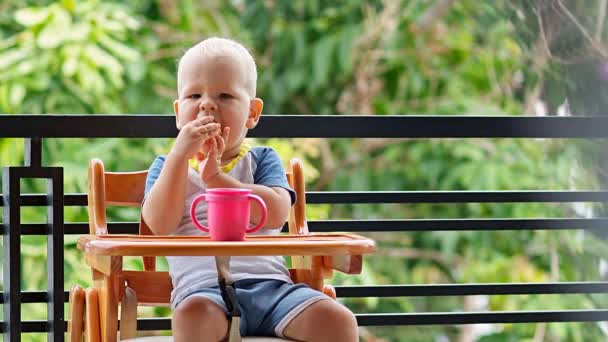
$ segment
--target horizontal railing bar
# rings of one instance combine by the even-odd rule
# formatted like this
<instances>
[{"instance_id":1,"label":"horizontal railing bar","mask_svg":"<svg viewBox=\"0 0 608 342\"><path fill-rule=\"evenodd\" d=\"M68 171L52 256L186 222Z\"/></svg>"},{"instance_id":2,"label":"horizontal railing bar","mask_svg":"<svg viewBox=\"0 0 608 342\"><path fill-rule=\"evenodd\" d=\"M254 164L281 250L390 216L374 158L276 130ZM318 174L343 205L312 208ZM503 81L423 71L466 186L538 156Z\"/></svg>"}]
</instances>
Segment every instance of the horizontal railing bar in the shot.
<instances>
[{"instance_id":1,"label":"horizontal railing bar","mask_svg":"<svg viewBox=\"0 0 608 342\"><path fill-rule=\"evenodd\" d=\"M578 294L603 293L608 294L608 282L557 282L553 283L497 283L475 284L441 284L419 285L384 285L362 286L335 286L337 296L342 298L351 297L414 297L453 296L488 295L512 295L545 294Z\"/></svg>"},{"instance_id":2,"label":"horizontal railing bar","mask_svg":"<svg viewBox=\"0 0 608 342\"><path fill-rule=\"evenodd\" d=\"M171 330L171 320L168 318L146 318L142 319L137 319L137 330L144 331L148 331ZM49 326L48 321L37 320L33 320L29 321L21 321L22 333L43 333L49 331ZM0 322L0 333L6 333L6 323L1 321ZM64 331L68 332L67 331L67 322L64 322Z\"/></svg>"},{"instance_id":3,"label":"horizontal railing bar","mask_svg":"<svg viewBox=\"0 0 608 342\"><path fill-rule=\"evenodd\" d=\"M359 314L355 315L360 326L382 326L405 325L449 325L493 323L528 323L551 322L595 322L608 320L608 310L568 310L566 311L524 311L502 312L483 312L449 313L416 313L394 314Z\"/></svg>"},{"instance_id":4,"label":"horizontal railing bar","mask_svg":"<svg viewBox=\"0 0 608 342\"><path fill-rule=\"evenodd\" d=\"M28 292L21 292L21 302L24 303L47 303L49 299L48 293L47 292L39 291L30 291ZM64 302L68 302L69 298L69 293L68 291L64 291Z\"/></svg>"},{"instance_id":5,"label":"horizontal railing bar","mask_svg":"<svg viewBox=\"0 0 608 342\"><path fill-rule=\"evenodd\" d=\"M23 321L21 322L22 332L24 333L45 332L49 332L49 328L50 326L48 321L41 321L37 320L39 321ZM63 330L67 332L67 321Z\"/></svg>"},{"instance_id":6,"label":"horizontal railing bar","mask_svg":"<svg viewBox=\"0 0 608 342\"><path fill-rule=\"evenodd\" d=\"M306 192L306 199L308 204L336 204L341 203L345 204L388 203L492 203L533 202L608 202L608 191L371 191L361 192L354 191L350 192ZM47 199L45 195L39 194L23 194L21 202L22 206L47 206ZM81 193L73 193L64 195L64 206L87 206L87 194ZM0 196L0 206L4 205L3 200Z\"/></svg>"},{"instance_id":7,"label":"horizontal railing bar","mask_svg":"<svg viewBox=\"0 0 608 342\"><path fill-rule=\"evenodd\" d=\"M542 294L608 294L608 282L555 282L551 283L499 283L467 284L440 284L418 285L376 285L354 286L335 286L337 296L341 298L386 297L424 297L447 296L492 295L519 295ZM46 291L27 291L21 293L21 303L46 303L49 299ZM69 301L69 291L64 291L64 303ZM0 291L0 296L4 295Z\"/></svg>"},{"instance_id":8,"label":"horizontal railing bar","mask_svg":"<svg viewBox=\"0 0 608 342\"><path fill-rule=\"evenodd\" d=\"M559 230L582 229L600 229L608 224L608 218L593 218L589 219L583 218L543 218L541 219L430 219L376 220L324 220L308 221L308 226L311 232L333 232L338 231L353 232L426 231L481 231L504 230Z\"/></svg>"},{"instance_id":9,"label":"horizontal railing bar","mask_svg":"<svg viewBox=\"0 0 608 342\"><path fill-rule=\"evenodd\" d=\"M48 321L35 320L37 321L21 321L21 327L22 333L40 333L49 332L49 326ZM6 333L6 322L0 322L0 333ZM64 322L64 331L68 332L67 331L67 322Z\"/></svg>"},{"instance_id":10,"label":"horizontal railing bar","mask_svg":"<svg viewBox=\"0 0 608 342\"><path fill-rule=\"evenodd\" d=\"M44 206L48 205L47 195L42 194L22 194L20 204L22 206ZM87 194L83 193L74 193L70 194L64 194L64 206L86 206L88 202L87 199ZM0 196L0 206L3 205L3 200Z\"/></svg>"},{"instance_id":11,"label":"horizontal railing bar","mask_svg":"<svg viewBox=\"0 0 608 342\"><path fill-rule=\"evenodd\" d=\"M171 320L167 318L147 318L143 319L137 319L137 330L147 331L164 330L171 330Z\"/></svg>"},{"instance_id":12,"label":"horizontal railing bar","mask_svg":"<svg viewBox=\"0 0 608 342\"><path fill-rule=\"evenodd\" d=\"M608 117L596 116L592 117L482 116L439 116L401 115L379 116L353 115L265 115L257 127L248 133L252 137L365 138L381 137L386 138L548 138L595 138L608 137ZM52 137L113 137L136 138L175 137L177 133L174 115L0 115L0 137Z\"/></svg>"},{"instance_id":13,"label":"horizontal railing bar","mask_svg":"<svg viewBox=\"0 0 608 342\"><path fill-rule=\"evenodd\" d=\"M139 223L135 222L118 222L116 223L109 223L108 226L110 233L117 234L138 234L139 228ZM48 225L44 223L34 223L30 224L21 224L21 231L22 235L46 235ZM89 234L89 223L64 223L64 234ZM4 228L0 226L0 230L2 233Z\"/></svg>"},{"instance_id":14,"label":"horizontal railing bar","mask_svg":"<svg viewBox=\"0 0 608 342\"><path fill-rule=\"evenodd\" d=\"M518 311L496 312L469 312L449 313L441 312L407 313L355 314L359 326L385 326L408 325L448 325L502 323L529 323L552 322L595 322L608 320L608 310L566 310L554 311ZM142 331L161 330L171 330L171 322L170 318L146 318L137 320L137 329ZM47 332L49 326L47 321L22 321L22 329L23 333L42 332ZM0 322L0 333L4 333L6 328L4 322Z\"/></svg>"},{"instance_id":15,"label":"horizontal railing bar","mask_svg":"<svg viewBox=\"0 0 608 342\"><path fill-rule=\"evenodd\" d=\"M325 192L306 192L306 200L308 204L320 204L355 203L359 204L370 203L498 203L521 202L608 202L608 191L409 191L343 192Z\"/></svg>"},{"instance_id":16,"label":"horizontal railing bar","mask_svg":"<svg viewBox=\"0 0 608 342\"><path fill-rule=\"evenodd\" d=\"M504 230L560 230L601 229L608 225L608 218L543 218L539 219L406 219L384 220L314 220L308 221L308 226L311 232L334 232L338 231L351 232L396 232L419 231L481 231ZM116 223L108 223L108 228L111 233L118 234L138 234L138 222L118 222ZM44 223L21 224L21 231L23 235L46 235L48 225ZM89 228L87 223L65 223L64 228L65 234L88 234ZM0 225L0 233L4 233L5 227ZM287 232L287 224L282 229Z\"/></svg>"}]
</instances>

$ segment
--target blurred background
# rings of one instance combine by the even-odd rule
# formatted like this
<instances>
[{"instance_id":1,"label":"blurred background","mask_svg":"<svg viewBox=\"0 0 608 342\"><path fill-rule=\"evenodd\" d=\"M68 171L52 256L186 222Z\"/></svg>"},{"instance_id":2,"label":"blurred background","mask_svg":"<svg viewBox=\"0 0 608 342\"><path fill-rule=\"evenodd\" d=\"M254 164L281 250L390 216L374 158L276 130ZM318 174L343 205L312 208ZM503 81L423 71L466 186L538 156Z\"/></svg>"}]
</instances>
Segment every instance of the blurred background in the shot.
<instances>
[{"instance_id":1,"label":"blurred background","mask_svg":"<svg viewBox=\"0 0 608 342\"><path fill-rule=\"evenodd\" d=\"M265 102L264 114L385 115L485 115L572 116L607 115L608 96L608 28L606 24L607 0L480 1L470 0L219 1L159 0L125 1L52 1L4 0L0 2L0 114L172 114L172 102L176 95L176 61L187 48L207 37L216 35L234 38L250 48L257 61L259 74L258 94ZM255 139L254 143L273 145L285 162L296 156L305 161L308 191L544 190L596 190L608 188L608 159L605 141L565 139ZM606 231L562 230L365 233L379 243L378 253L366 258L363 273L358 276L334 276L333 285L355 285L579 281L598 281L608 279ZM353 219L606 217L606 207L589 203L473 203L465 204L393 204L309 205L309 219ZM608 323L503 324L408 327L361 327L361 341L607 341ZM155 155L168 152L173 139L45 139L43 146L43 165L65 167L65 193L86 193L86 171L89 158L103 158L107 170L124 171L147 169ZM492 311L608 308L608 296L575 294L406 298L355 298L340 300L356 313ZM23 290L46 289L46 236L22 237ZM66 236L65 289L76 283L89 287L91 275L75 245L76 236ZM0 139L0 166L23 166L23 139ZM23 304L22 319L46 319L46 304ZM113 208L108 221L138 221L138 211ZM86 208L65 207L65 222L87 222ZM23 208L23 222L44 222L45 208ZM23 181L21 192L44 192L43 182ZM140 316L170 316L169 309L142 309ZM26 334L24 340L43 341L46 335ZM127 267L141 268L141 262L133 258Z\"/></svg>"}]
</instances>

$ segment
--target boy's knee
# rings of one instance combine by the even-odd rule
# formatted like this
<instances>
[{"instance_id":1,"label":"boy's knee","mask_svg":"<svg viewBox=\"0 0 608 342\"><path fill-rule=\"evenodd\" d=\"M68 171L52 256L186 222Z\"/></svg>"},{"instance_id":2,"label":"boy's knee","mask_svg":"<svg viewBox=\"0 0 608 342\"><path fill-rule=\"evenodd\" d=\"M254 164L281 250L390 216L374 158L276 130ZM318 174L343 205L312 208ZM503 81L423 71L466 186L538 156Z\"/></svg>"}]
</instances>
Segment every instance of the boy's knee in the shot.
<instances>
[{"instance_id":1,"label":"boy's knee","mask_svg":"<svg viewBox=\"0 0 608 342\"><path fill-rule=\"evenodd\" d=\"M356 318L352 312L342 305L332 300L323 300L315 303L306 309L291 322L287 326L283 332L284 335L296 340L313 341L350 342L357 341L358 337L358 332Z\"/></svg>"},{"instance_id":2,"label":"boy's knee","mask_svg":"<svg viewBox=\"0 0 608 342\"><path fill-rule=\"evenodd\" d=\"M186 299L178 305L173 314L173 329L175 334L177 330L181 330L196 335L198 330L204 331L206 335L215 336L219 339L225 335L228 325L224 310L216 303L210 299L202 297L192 297Z\"/></svg>"},{"instance_id":3,"label":"boy's knee","mask_svg":"<svg viewBox=\"0 0 608 342\"><path fill-rule=\"evenodd\" d=\"M336 309L335 316L336 321L335 323L343 327L348 330L352 330L352 329L356 330L358 326L356 318L354 314L348 309L339 303L335 303L337 308Z\"/></svg>"},{"instance_id":4,"label":"boy's knee","mask_svg":"<svg viewBox=\"0 0 608 342\"><path fill-rule=\"evenodd\" d=\"M344 306L334 301L326 300L318 313L318 319L325 325L344 331L357 330L357 323L356 318L352 312Z\"/></svg>"},{"instance_id":5,"label":"boy's knee","mask_svg":"<svg viewBox=\"0 0 608 342\"><path fill-rule=\"evenodd\" d=\"M212 300L207 298L201 297L191 297L186 299L179 304L175 311L175 316L179 316L194 317L192 316L203 317L207 316L214 317L221 317L224 315L224 311L219 307L219 305Z\"/></svg>"},{"instance_id":6,"label":"boy's knee","mask_svg":"<svg viewBox=\"0 0 608 342\"><path fill-rule=\"evenodd\" d=\"M317 333L313 332L310 341L339 341L350 342L358 340L358 328L356 318L353 313L344 306L339 303L332 300L324 300L322 305L319 309L316 325L317 327L321 326Z\"/></svg>"}]
</instances>

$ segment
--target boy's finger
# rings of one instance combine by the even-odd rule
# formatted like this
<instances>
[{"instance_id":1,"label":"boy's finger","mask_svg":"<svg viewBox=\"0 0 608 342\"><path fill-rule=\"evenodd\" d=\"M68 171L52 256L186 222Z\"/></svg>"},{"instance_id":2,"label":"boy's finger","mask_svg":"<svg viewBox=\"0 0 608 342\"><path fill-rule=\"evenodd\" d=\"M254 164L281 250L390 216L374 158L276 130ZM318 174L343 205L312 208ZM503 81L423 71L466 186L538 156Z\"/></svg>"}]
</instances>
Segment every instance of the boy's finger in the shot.
<instances>
[{"instance_id":1,"label":"boy's finger","mask_svg":"<svg viewBox=\"0 0 608 342\"><path fill-rule=\"evenodd\" d=\"M222 137L218 136L216 136L215 139L218 146L218 151L221 155L222 154L225 148L225 141Z\"/></svg>"},{"instance_id":2,"label":"boy's finger","mask_svg":"<svg viewBox=\"0 0 608 342\"><path fill-rule=\"evenodd\" d=\"M214 120L213 116L205 115L203 116L199 116L194 120L194 124L198 125L202 125L213 122Z\"/></svg>"},{"instance_id":3,"label":"boy's finger","mask_svg":"<svg viewBox=\"0 0 608 342\"><path fill-rule=\"evenodd\" d=\"M202 147L204 154L208 156L210 152L211 147L211 143L209 139L208 139L203 142L203 147Z\"/></svg>"},{"instance_id":4,"label":"boy's finger","mask_svg":"<svg viewBox=\"0 0 608 342\"><path fill-rule=\"evenodd\" d=\"M207 123L209 124L202 125L197 127L199 133L201 134L210 132L219 131L220 127L221 127L219 124L215 123Z\"/></svg>"},{"instance_id":5,"label":"boy's finger","mask_svg":"<svg viewBox=\"0 0 608 342\"><path fill-rule=\"evenodd\" d=\"M214 123L213 121L209 121L209 119L204 119L204 121L201 117L201 119L196 119L188 123L188 125L190 125L195 128L198 129L206 125L212 124Z\"/></svg>"},{"instance_id":6,"label":"boy's finger","mask_svg":"<svg viewBox=\"0 0 608 342\"><path fill-rule=\"evenodd\" d=\"M216 130L208 132L206 132L202 134L204 140L210 140L215 139L213 138L219 134L220 133Z\"/></svg>"},{"instance_id":7,"label":"boy's finger","mask_svg":"<svg viewBox=\"0 0 608 342\"><path fill-rule=\"evenodd\" d=\"M208 159L210 159L212 158L214 154L213 143L214 142L210 141L208 143L208 151L207 155Z\"/></svg>"},{"instance_id":8,"label":"boy's finger","mask_svg":"<svg viewBox=\"0 0 608 342\"><path fill-rule=\"evenodd\" d=\"M218 139L220 137L216 136L213 143L213 148L215 152L215 156L218 161L220 160L222 151L220 149Z\"/></svg>"},{"instance_id":9,"label":"boy's finger","mask_svg":"<svg viewBox=\"0 0 608 342\"><path fill-rule=\"evenodd\" d=\"M212 131L206 132L200 132L198 137L204 141L206 141L212 139L220 133L216 130Z\"/></svg>"},{"instance_id":10,"label":"boy's finger","mask_svg":"<svg viewBox=\"0 0 608 342\"><path fill-rule=\"evenodd\" d=\"M223 131L223 132L222 136L225 142L229 141L228 140L228 138L230 133L230 129L229 127L225 127Z\"/></svg>"}]
</instances>

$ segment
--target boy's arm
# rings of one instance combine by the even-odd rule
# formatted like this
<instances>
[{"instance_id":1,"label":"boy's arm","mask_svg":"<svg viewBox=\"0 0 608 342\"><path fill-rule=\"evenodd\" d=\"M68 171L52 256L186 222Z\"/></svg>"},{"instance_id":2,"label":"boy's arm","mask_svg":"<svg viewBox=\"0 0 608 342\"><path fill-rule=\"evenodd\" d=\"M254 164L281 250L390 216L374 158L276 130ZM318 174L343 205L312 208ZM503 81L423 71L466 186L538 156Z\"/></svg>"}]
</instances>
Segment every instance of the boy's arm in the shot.
<instances>
[{"instance_id":1,"label":"boy's arm","mask_svg":"<svg viewBox=\"0 0 608 342\"><path fill-rule=\"evenodd\" d=\"M211 116L200 116L184 125L181 129L172 148L167 157L156 180L147 193L142 208L142 215L144 220L153 232L158 235L167 235L173 233L181 220L184 210L185 192L188 168L187 160L199 150L202 143L208 138L219 134L220 125L214 122Z\"/></svg>"},{"instance_id":2,"label":"boy's arm","mask_svg":"<svg viewBox=\"0 0 608 342\"><path fill-rule=\"evenodd\" d=\"M188 168L188 163L170 152L165 161L158 178L147 195L142 208L142 215L145 222L156 235L168 235L174 232L178 225L182 217L184 209L185 191Z\"/></svg>"},{"instance_id":3,"label":"boy's arm","mask_svg":"<svg viewBox=\"0 0 608 342\"><path fill-rule=\"evenodd\" d=\"M252 190L252 193L261 197L266 204L268 215L264 228L268 228L275 229L283 226L287 219L291 203L290 195L286 189L279 187L269 187L264 185L256 184L243 183L225 173L220 173L205 183L210 188L218 188L222 187L229 188L246 188ZM259 205L251 205L251 223L258 223L262 215L262 211Z\"/></svg>"}]
</instances>

